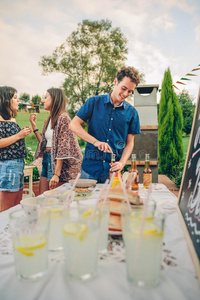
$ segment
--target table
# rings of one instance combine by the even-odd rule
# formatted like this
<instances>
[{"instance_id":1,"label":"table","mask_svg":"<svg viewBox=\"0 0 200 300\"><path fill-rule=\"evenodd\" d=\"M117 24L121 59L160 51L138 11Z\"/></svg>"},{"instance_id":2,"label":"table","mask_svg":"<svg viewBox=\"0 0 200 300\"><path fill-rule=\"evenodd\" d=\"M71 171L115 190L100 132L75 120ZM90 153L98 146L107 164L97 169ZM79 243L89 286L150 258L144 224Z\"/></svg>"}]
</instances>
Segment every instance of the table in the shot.
<instances>
[{"instance_id":1,"label":"table","mask_svg":"<svg viewBox=\"0 0 200 300\"><path fill-rule=\"evenodd\" d=\"M200 300L200 288L183 232L175 206L177 202L177 198L162 184L153 184L153 191L151 196L157 203L158 209L166 212L166 221L164 239L164 244L162 254L162 275L160 285L154 289L144 290L131 286L126 279L126 271L124 257L124 248L123 241L118 237L109 237L109 242L108 253L99 257L99 263L98 276L90 282L81 283L68 280L65 276L65 272L64 257L62 252L49 254L50 264L49 271L46 277L37 282L29 283L25 283L18 280L15 274L14 261L12 249L8 221L8 217L9 213L18 207L14 207L0 214L0 300L24 299L29 300L53 300L57 299L62 300L77 300L81 299L94 300L122 300L120 299L128 300L132 299L165 300L173 299L182 300ZM142 197L146 191L142 190L140 192ZM97 193L99 187L96 187Z\"/></svg>"}]
</instances>

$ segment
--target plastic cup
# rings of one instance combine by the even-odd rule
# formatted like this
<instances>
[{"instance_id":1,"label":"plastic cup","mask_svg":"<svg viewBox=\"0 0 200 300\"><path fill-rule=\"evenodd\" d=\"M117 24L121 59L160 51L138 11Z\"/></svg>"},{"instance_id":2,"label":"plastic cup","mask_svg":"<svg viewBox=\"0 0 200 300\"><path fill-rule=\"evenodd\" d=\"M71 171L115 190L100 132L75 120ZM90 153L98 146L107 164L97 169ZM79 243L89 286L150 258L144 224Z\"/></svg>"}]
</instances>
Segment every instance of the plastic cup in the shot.
<instances>
[{"instance_id":1,"label":"plastic cup","mask_svg":"<svg viewBox=\"0 0 200 300\"><path fill-rule=\"evenodd\" d=\"M29 218L23 209L10 213L9 218L12 236L14 252L15 264L17 277L21 280L29 282L37 280L41 278L47 273L48 267L48 241L49 219L49 212L45 211L41 216L39 220L36 217L34 220Z\"/></svg>"},{"instance_id":2,"label":"plastic cup","mask_svg":"<svg viewBox=\"0 0 200 300\"><path fill-rule=\"evenodd\" d=\"M82 212L79 205L76 207L72 207L61 212L62 218L62 231L64 251L65 255L66 267L66 273L68 278L80 281L85 281L89 280L93 278L97 275L98 251L98 245L100 226L100 214L96 215L88 227L88 219L82 218Z\"/></svg>"},{"instance_id":3,"label":"plastic cup","mask_svg":"<svg viewBox=\"0 0 200 300\"><path fill-rule=\"evenodd\" d=\"M144 224L143 230L141 235L142 218L143 208L133 207L131 212L126 211L122 217L123 234L123 238L125 243L125 251L126 263L127 275L128 281L137 286L141 288L152 288L159 284L160 280L161 263L161 259L163 238L163 234L165 218L163 214L152 215L152 205L147 210L146 218Z\"/></svg>"},{"instance_id":4,"label":"plastic cup","mask_svg":"<svg viewBox=\"0 0 200 300\"><path fill-rule=\"evenodd\" d=\"M63 204L64 205L67 200L68 194L69 194L69 190L61 190L57 189L59 190L51 190L44 192L44 195L48 197L49 198L57 198L59 203ZM75 192L73 191L69 200L68 201L69 206L70 204L73 200L75 195Z\"/></svg>"},{"instance_id":5,"label":"plastic cup","mask_svg":"<svg viewBox=\"0 0 200 300\"><path fill-rule=\"evenodd\" d=\"M29 219L33 219L37 218L38 214L38 209L40 206L40 201L43 201L41 200L45 198L43 197L28 197L30 198L25 198L20 201L20 203L23 209L27 215L27 216Z\"/></svg>"}]
</instances>

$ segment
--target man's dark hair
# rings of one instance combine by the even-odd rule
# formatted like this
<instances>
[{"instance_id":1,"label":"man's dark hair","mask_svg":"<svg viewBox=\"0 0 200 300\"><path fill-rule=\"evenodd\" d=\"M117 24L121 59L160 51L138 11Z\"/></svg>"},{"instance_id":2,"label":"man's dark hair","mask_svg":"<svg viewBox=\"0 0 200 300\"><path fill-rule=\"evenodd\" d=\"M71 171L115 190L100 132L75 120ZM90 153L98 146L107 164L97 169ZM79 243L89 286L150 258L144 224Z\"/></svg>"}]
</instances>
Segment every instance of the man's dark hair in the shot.
<instances>
[{"instance_id":1,"label":"man's dark hair","mask_svg":"<svg viewBox=\"0 0 200 300\"><path fill-rule=\"evenodd\" d=\"M136 83L136 87L140 82L140 79L138 70L133 67L127 67L123 66L117 74L117 78L118 82L122 81L124 77L129 77L132 82Z\"/></svg>"}]
</instances>

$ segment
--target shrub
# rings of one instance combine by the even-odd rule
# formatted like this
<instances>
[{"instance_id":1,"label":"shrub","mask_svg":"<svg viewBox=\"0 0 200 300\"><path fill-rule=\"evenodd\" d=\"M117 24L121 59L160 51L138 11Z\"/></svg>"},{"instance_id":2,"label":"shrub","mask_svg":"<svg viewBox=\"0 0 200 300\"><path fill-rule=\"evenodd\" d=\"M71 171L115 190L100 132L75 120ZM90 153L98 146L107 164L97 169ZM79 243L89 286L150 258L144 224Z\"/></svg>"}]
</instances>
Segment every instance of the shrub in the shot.
<instances>
[{"instance_id":1,"label":"shrub","mask_svg":"<svg viewBox=\"0 0 200 300\"><path fill-rule=\"evenodd\" d=\"M178 169L182 162L183 158L183 148L182 133L183 119L182 114L181 107L178 101L177 95L175 93L173 89L171 76L170 69L165 72L162 86L161 95L159 109L159 134L158 141L159 163L159 171L163 174L167 175L171 179L176 178Z\"/></svg>"},{"instance_id":2,"label":"shrub","mask_svg":"<svg viewBox=\"0 0 200 300\"><path fill-rule=\"evenodd\" d=\"M176 173L176 177L171 179L173 180L174 184L175 183L178 188L180 188L181 183L184 169L184 162L185 164L184 160L177 168Z\"/></svg>"},{"instance_id":3,"label":"shrub","mask_svg":"<svg viewBox=\"0 0 200 300\"><path fill-rule=\"evenodd\" d=\"M26 148L27 152L27 157L25 157L25 165L31 165L29 164L35 160L34 155L34 153L30 150L32 149L28 147ZM39 173L37 167L34 167L33 170L33 181L38 181L39 179ZM25 182L28 182L29 180L28 176L25 176L24 179Z\"/></svg>"}]
</instances>

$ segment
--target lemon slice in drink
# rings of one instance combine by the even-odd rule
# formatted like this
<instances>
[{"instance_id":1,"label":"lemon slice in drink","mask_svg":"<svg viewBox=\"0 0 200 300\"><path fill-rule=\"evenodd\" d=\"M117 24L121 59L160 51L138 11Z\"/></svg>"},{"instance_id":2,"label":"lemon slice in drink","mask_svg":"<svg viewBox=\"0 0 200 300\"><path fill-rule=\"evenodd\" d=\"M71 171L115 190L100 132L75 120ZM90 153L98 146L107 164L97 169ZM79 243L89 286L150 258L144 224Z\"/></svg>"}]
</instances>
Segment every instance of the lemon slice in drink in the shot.
<instances>
[{"instance_id":1,"label":"lemon slice in drink","mask_svg":"<svg viewBox=\"0 0 200 300\"><path fill-rule=\"evenodd\" d=\"M85 224L77 223L68 223L63 226L63 233L69 235L75 236L76 237L81 241L83 241L86 235L87 230L87 226Z\"/></svg>"},{"instance_id":2,"label":"lemon slice in drink","mask_svg":"<svg viewBox=\"0 0 200 300\"><path fill-rule=\"evenodd\" d=\"M149 222L145 222L143 230L143 235L154 235L158 233L158 231L157 226L153 223ZM142 222L141 224L141 222L137 222L134 227L133 231L131 232L135 235L138 235L140 233L141 227Z\"/></svg>"},{"instance_id":3,"label":"lemon slice in drink","mask_svg":"<svg viewBox=\"0 0 200 300\"><path fill-rule=\"evenodd\" d=\"M41 248L47 245L47 241L44 236L22 236L19 242L20 246L18 247L15 246L15 249L22 254L28 256L34 256L34 250Z\"/></svg>"},{"instance_id":4,"label":"lemon slice in drink","mask_svg":"<svg viewBox=\"0 0 200 300\"><path fill-rule=\"evenodd\" d=\"M148 217L148 214L145 218L146 221L150 221L154 220L154 217L149 215ZM139 220L142 221L142 216L141 217L140 215Z\"/></svg>"},{"instance_id":5,"label":"lemon slice in drink","mask_svg":"<svg viewBox=\"0 0 200 300\"><path fill-rule=\"evenodd\" d=\"M59 208L52 208L50 209L51 213L56 213L61 211L63 209Z\"/></svg>"},{"instance_id":6,"label":"lemon slice in drink","mask_svg":"<svg viewBox=\"0 0 200 300\"><path fill-rule=\"evenodd\" d=\"M83 219L92 214L92 210L90 210L86 211L86 212L82 214L82 217Z\"/></svg>"},{"instance_id":7,"label":"lemon slice in drink","mask_svg":"<svg viewBox=\"0 0 200 300\"><path fill-rule=\"evenodd\" d=\"M139 219L137 220L142 221L142 215L141 215L138 217L137 214L131 213L130 217L132 221L133 220L138 218ZM145 218L146 221L152 221L154 218L155 217L150 214L148 215L147 213L147 216Z\"/></svg>"},{"instance_id":8,"label":"lemon slice in drink","mask_svg":"<svg viewBox=\"0 0 200 300\"><path fill-rule=\"evenodd\" d=\"M147 235L151 235L157 233L158 231L157 226L155 224L151 223L145 223L144 228L143 234Z\"/></svg>"}]
</instances>

